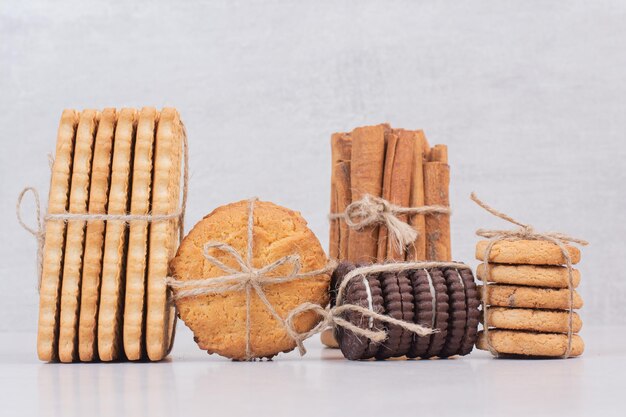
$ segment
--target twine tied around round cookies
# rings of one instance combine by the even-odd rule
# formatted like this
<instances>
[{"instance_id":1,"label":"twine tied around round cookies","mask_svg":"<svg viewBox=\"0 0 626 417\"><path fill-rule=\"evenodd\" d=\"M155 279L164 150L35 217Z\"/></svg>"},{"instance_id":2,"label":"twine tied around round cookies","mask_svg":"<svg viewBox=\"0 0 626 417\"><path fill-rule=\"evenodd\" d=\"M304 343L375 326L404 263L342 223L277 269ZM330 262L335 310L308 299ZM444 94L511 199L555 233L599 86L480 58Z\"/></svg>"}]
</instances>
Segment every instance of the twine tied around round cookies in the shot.
<instances>
[{"instance_id":1,"label":"twine tied around round cookies","mask_svg":"<svg viewBox=\"0 0 626 417\"><path fill-rule=\"evenodd\" d=\"M186 209L188 190L188 180L189 176L188 167L189 156L187 135L185 127L181 121L183 132L183 187L181 207L178 211L168 214L147 214L143 215L135 214L98 214L84 213L86 214L63 212L65 213L47 213L42 216L41 209L41 203L39 193L35 187L29 186L25 187L19 194L16 205L16 214L19 224L28 232L34 236L37 242L37 263L38 283L37 288L39 292L41 284L43 269L43 261L45 241L45 226L48 221L61 221L65 222L74 221L92 222L93 221L119 221L128 224L135 221L155 222L179 219L179 240L182 241L184 234L184 218ZM36 223L34 228L27 225L23 220L21 210L23 200L27 193L32 193L35 205ZM51 172L54 164L54 158L49 154L47 154Z\"/></svg>"},{"instance_id":2,"label":"twine tied around round cookies","mask_svg":"<svg viewBox=\"0 0 626 417\"><path fill-rule=\"evenodd\" d=\"M341 220L345 221L347 226L355 230L361 230L366 227L382 224L386 227L395 248L402 252L418 238L418 232L412 226L398 217L399 215L442 214L450 215L451 211L449 207L438 205L431 205L415 207L402 207L394 204L382 198L367 194L361 199L350 203L342 213L332 213L328 216L330 220Z\"/></svg>"},{"instance_id":3,"label":"twine tied around round cookies","mask_svg":"<svg viewBox=\"0 0 626 417\"><path fill-rule=\"evenodd\" d=\"M565 359L570 356L572 347L574 290L573 281L573 268L571 258L565 244L574 243L584 246L588 245L587 241L569 236L569 235L557 232L537 232L532 225L523 223L495 209L482 201L472 192L470 197L478 205L493 215L518 226L518 229L503 230L477 229L476 235L488 239L489 243L485 249L483 259L485 280L482 289L483 329L486 344L489 350L497 358L499 354L492 345L489 337L488 308L486 301L488 296L488 287L490 268L489 256L494 245L500 241L537 240L551 242L558 246L565 260L568 276L568 287L569 295L567 344L566 351L561 357Z\"/></svg>"},{"instance_id":4,"label":"twine tied around round cookies","mask_svg":"<svg viewBox=\"0 0 626 417\"><path fill-rule=\"evenodd\" d=\"M456 262L434 261L418 261L414 262L401 262L369 265L355 268L346 274L337 290L336 306L326 309L314 303L304 303L292 310L285 320L290 333L300 338L305 339L323 331L327 328L341 327L352 332L357 335L365 337L376 343L381 343L389 336L385 330L375 330L365 329L346 320L341 316L346 312L351 311L360 313L364 317L400 327L419 336L426 336L438 332L437 329L429 328L415 323L397 319L361 306L352 304L343 304L343 299L346 288L353 279L363 277L369 274L388 272L398 272L410 270L434 268L440 267L460 269L471 269L468 265ZM294 328L294 321L297 316L310 310L322 317L322 321L309 331L304 333L297 333Z\"/></svg>"},{"instance_id":5,"label":"twine tied around round cookies","mask_svg":"<svg viewBox=\"0 0 626 417\"><path fill-rule=\"evenodd\" d=\"M172 300L229 292L245 291L246 299L245 348L245 360L252 360L256 358L251 345L251 308L252 290L256 294L273 318L284 327L289 335L295 342L302 355L306 352L302 344L305 337L302 337L286 325L285 321L278 313L265 294L264 288L268 285L290 282L297 280L311 278L331 272L335 267L335 263L331 262L322 269L302 272L300 258L298 254L288 255L260 268L254 268L252 260L254 235L253 231L254 221L254 208L257 198L248 199L247 239L246 253L245 260L236 249L224 242L208 242L204 244L203 255L206 260L228 275L211 278L203 278L185 281L178 280L174 277L167 277L167 283L174 292ZM218 249L228 254L236 263L239 269L230 267L209 253L210 249ZM291 269L289 273L283 276L274 276L270 275L283 265L290 265Z\"/></svg>"}]
</instances>

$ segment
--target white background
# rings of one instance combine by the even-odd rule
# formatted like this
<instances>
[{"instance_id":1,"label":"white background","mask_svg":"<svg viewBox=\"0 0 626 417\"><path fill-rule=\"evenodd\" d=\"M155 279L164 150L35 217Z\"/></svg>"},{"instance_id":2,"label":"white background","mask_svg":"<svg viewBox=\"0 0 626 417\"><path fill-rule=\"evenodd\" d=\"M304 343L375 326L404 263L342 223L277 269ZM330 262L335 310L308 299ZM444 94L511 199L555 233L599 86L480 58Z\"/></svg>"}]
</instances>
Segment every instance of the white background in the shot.
<instances>
[{"instance_id":1,"label":"white background","mask_svg":"<svg viewBox=\"0 0 626 417\"><path fill-rule=\"evenodd\" d=\"M33 331L36 327L35 241L15 221L15 198L24 185L35 185L46 199L49 176L47 153L54 151L57 124L63 108L102 108L106 106L177 106L187 126L192 154L188 221L190 226L216 206L255 195L301 211L326 248L328 235L326 218L329 202L329 134L388 120L394 127L423 128L431 143L448 143L452 168L453 250L456 259L473 262L477 227L508 227L480 210L468 198L472 189L497 208L543 229L563 231L592 242L583 252L581 292L586 302L583 312L584 323L626 323L626 282L620 265L626 257L626 166L626 2L614 1L334 1L184 1L174 5L164 1L35 1L3 0L0 6L0 257L0 331Z\"/></svg>"}]
</instances>

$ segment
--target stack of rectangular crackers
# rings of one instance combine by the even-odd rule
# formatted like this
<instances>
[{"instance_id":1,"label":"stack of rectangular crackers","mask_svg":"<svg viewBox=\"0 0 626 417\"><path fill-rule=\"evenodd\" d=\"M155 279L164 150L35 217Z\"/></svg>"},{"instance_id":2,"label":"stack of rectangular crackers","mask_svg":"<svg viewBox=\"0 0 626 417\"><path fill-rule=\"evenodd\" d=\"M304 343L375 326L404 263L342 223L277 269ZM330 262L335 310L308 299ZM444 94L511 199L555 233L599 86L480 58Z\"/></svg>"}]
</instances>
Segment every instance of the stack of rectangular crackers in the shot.
<instances>
[{"instance_id":1,"label":"stack of rectangular crackers","mask_svg":"<svg viewBox=\"0 0 626 417\"><path fill-rule=\"evenodd\" d=\"M489 255L489 269L482 263L477 270L477 276L487 287L478 292L487 298L482 300L488 306L486 315L483 319L484 325L488 326L489 345L484 332L480 334L477 347L486 350L490 348L499 354L522 355L532 357L556 357L567 355L570 309L580 309L583 304L582 297L574 290L570 293L568 271L563 253L555 243L538 240L524 240L510 241L505 240L494 243ZM568 356L578 356L583 353L584 343L578 334L583 324L578 314L573 312L571 324L572 328L571 351ZM580 250L574 246L565 245L572 264L580 262ZM489 241L479 241L476 248L476 258L484 262L485 254ZM580 281L580 271L572 269L572 288L577 287Z\"/></svg>"},{"instance_id":2,"label":"stack of rectangular crackers","mask_svg":"<svg viewBox=\"0 0 626 417\"><path fill-rule=\"evenodd\" d=\"M350 203L360 200L367 195L381 198L399 207L411 208L429 205L449 206L449 193L450 171L446 144L430 146L423 132L391 128L387 123L373 126L358 127L347 133L334 133L331 138L332 160L331 187L331 213L343 213ZM372 225L359 229L349 228L345 221L338 219L330 221L330 258L355 262L382 262L388 260L436 260L451 261L450 220L448 214L417 214L412 216L398 215L399 219L410 224L418 233L417 239L406 251L394 245L385 226Z\"/></svg>"},{"instance_id":3,"label":"stack of rectangular crackers","mask_svg":"<svg viewBox=\"0 0 626 417\"><path fill-rule=\"evenodd\" d=\"M185 132L177 110L165 107L161 112L147 107L138 111L130 108L80 111L64 110L60 122L50 187L43 253L37 349L40 360L68 362L80 361L159 360L167 355L173 343L175 320L174 310L168 303L168 292L165 280L168 273L168 263L175 253L179 240L180 216L174 215L158 220L151 216L180 214L181 159Z\"/></svg>"}]
</instances>

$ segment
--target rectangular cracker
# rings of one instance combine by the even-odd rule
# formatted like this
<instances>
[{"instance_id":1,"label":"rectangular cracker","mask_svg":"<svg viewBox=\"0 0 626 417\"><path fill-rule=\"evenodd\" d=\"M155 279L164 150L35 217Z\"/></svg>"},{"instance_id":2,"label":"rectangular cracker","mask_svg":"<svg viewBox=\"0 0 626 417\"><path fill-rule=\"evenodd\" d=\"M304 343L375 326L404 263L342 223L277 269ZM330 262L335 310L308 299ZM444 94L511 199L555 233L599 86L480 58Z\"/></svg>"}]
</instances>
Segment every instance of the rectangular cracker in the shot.
<instances>
[{"instance_id":1,"label":"rectangular cracker","mask_svg":"<svg viewBox=\"0 0 626 417\"><path fill-rule=\"evenodd\" d=\"M119 220L107 221L106 227L98 317L98 337L97 341L99 358L103 360L113 360L116 356L116 348L111 331L117 321L115 309L110 306L118 304L113 293L120 287L124 275L127 234L126 222ZM120 111L116 128L115 135L111 179L107 210L108 214L126 214L128 210L132 164L132 156L134 145L137 120L137 110L124 108Z\"/></svg>"},{"instance_id":2,"label":"rectangular cracker","mask_svg":"<svg viewBox=\"0 0 626 417\"><path fill-rule=\"evenodd\" d=\"M149 226L147 221L141 221L133 220L129 226L129 234L126 272L125 289L122 326L124 351L128 360L141 360L143 353L143 313L148 251L148 234ZM135 148L134 158L130 214L147 215L150 211L152 179L154 142L156 133L156 125L159 115L155 108L143 108L139 115Z\"/></svg>"},{"instance_id":3,"label":"rectangular cracker","mask_svg":"<svg viewBox=\"0 0 626 417\"><path fill-rule=\"evenodd\" d=\"M42 274L40 278L38 331L37 338L37 350L39 359L45 361L57 360L59 306L60 298L60 283L66 228L64 220L47 220L45 227L45 242L43 252ZM69 200L69 193L75 135L79 117L79 113L74 110L64 110L59 124L54 162L52 168L51 179L48 202L48 213L53 214L61 214L67 212Z\"/></svg>"},{"instance_id":4,"label":"rectangular cracker","mask_svg":"<svg viewBox=\"0 0 626 417\"><path fill-rule=\"evenodd\" d=\"M167 355L172 346L175 324L175 313L173 307L168 302L168 291L165 280L168 273L168 265L170 260L175 254L178 243L179 218L171 220L153 222L150 226L150 249L148 266L146 336L147 353L150 360L161 360ZM180 196L181 156L184 131L178 112L172 108L163 108L158 125L155 149L152 206L152 214L170 214L179 210L180 202Z\"/></svg>"},{"instance_id":5,"label":"rectangular cracker","mask_svg":"<svg viewBox=\"0 0 626 417\"><path fill-rule=\"evenodd\" d=\"M80 299L80 292L86 221L70 219L67 224L62 280L60 316L59 347L59 358L61 362L74 362L77 358L77 336ZM77 130L72 170L69 209L70 214L87 214L92 159L95 135L101 113L95 110L84 110L81 114Z\"/></svg>"},{"instance_id":6,"label":"rectangular cracker","mask_svg":"<svg viewBox=\"0 0 626 417\"><path fill-rule=\"evenodd\" d=\"M96 341L97 317L100 286L100 276L102 269L102 262L105 222L101 220L87 222L80 297L80 307L78 341L78 351L79 359L86 362L97 359ZM102 112L95 139L89 195L89 204L88 213L93 214L106 214L110 180L113 140L117 118L117 110L109 107Z\"/></svg>"}]
</instances>

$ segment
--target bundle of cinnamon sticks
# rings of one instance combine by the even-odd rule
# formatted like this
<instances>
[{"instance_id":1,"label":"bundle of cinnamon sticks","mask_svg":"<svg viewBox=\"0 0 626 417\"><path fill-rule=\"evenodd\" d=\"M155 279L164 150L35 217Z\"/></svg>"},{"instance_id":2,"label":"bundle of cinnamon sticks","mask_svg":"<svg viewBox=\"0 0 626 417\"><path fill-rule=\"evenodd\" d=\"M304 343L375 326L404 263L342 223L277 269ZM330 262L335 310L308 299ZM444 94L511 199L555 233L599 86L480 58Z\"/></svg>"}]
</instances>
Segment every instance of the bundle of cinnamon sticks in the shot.
<instances>
[{"instance_id":1,"label":"bundle of cinnamon sticks","mask_svg":"<svg viewBox=\"0 0 626 417\"><path fill-rule=\"evenodd\" d=\"M410 208L435 205L449 207L449 171L447 145L430 146L423 132L391 128L387 123L374 126L358 127L348 133L336 133L331 136L332 159L331 190L331 213L343 213L350 204L368 195L381 198L396 206ZM417 239L405 249L393 244L386 226L378 224L360 228L352 228L342 219L336 218L330 221L330 258L355 262L382 262L388 260L451 260L450 223L449 214L426 213L409 215L397 214L398 219L408 223L417 231Z\"/></svg>"}]
</instances>

